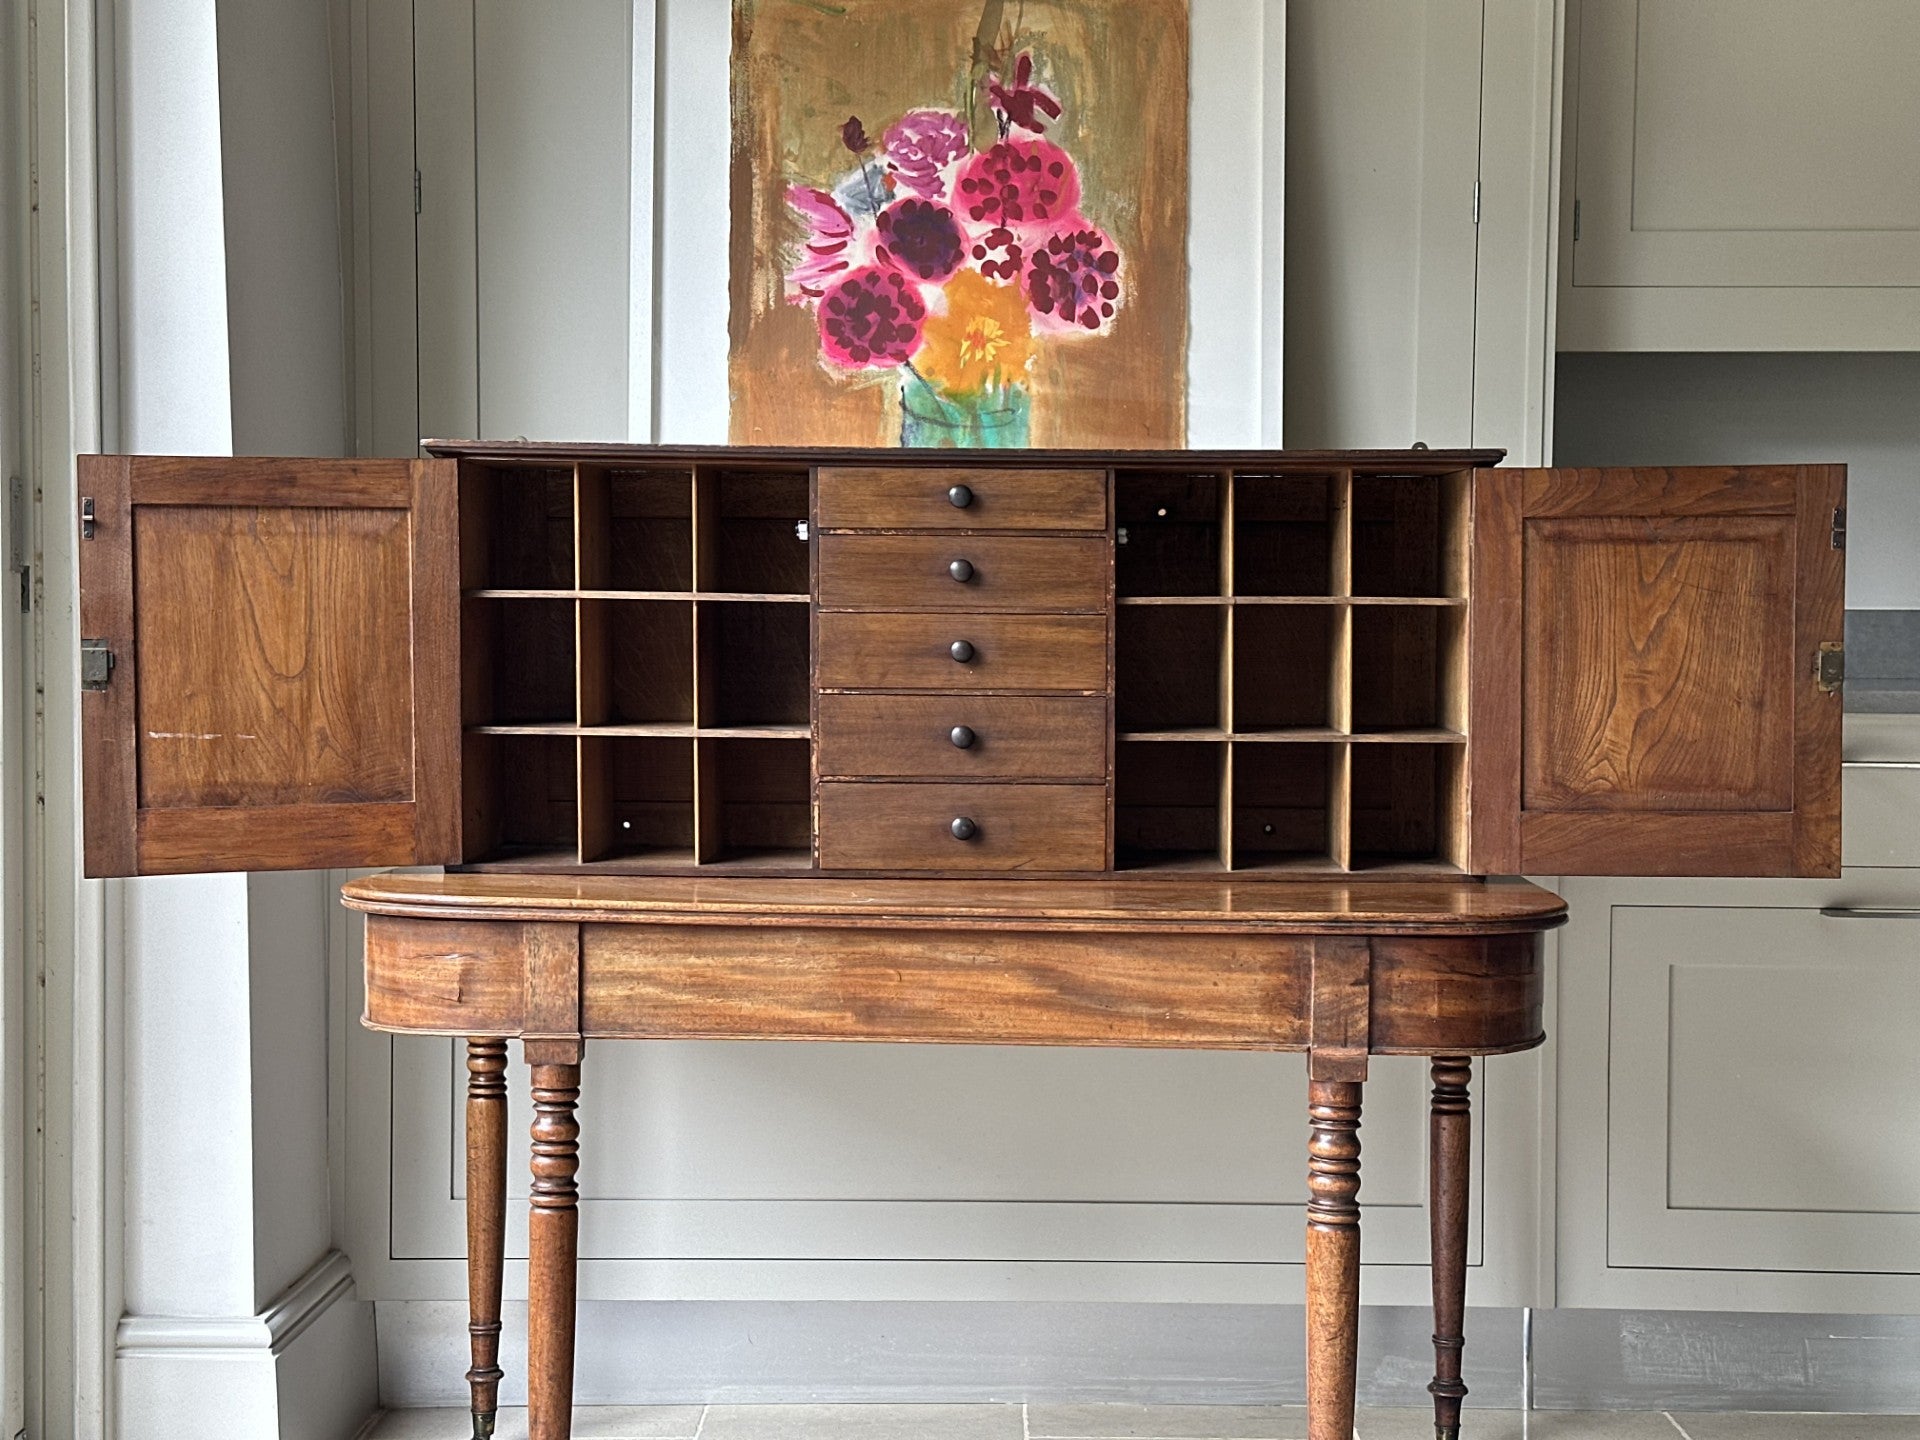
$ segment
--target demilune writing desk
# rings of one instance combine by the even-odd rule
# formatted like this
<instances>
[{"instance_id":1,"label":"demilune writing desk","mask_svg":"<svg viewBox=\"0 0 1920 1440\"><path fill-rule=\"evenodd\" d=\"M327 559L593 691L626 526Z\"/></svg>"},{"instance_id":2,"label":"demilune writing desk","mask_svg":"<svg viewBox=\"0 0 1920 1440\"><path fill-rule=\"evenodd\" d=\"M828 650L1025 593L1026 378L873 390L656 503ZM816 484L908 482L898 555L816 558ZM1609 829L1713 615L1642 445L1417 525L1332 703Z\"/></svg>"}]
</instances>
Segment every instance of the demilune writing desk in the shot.
<instances>
[{"instance_id":1,"label":"demilune writing desk","mask_svg":"<svg viewBox=\"0 0 1920 1440\"><path fill-rule=\"evenodd\" d=\"M529 1422L533 1440L570 1433L581 1065L587 1039L791 1039L1298 1050L1309 1054L1306 1277L1309 1429L1314 1440L1351 1436L1358 1295L1361 1094L1370 1054L1429 1055L1437 1433L1459 1433L1471 1060L1543 1040L1541 934L1564 920L1562 901L1517 874L1837 874L1845 470L1837 465L1562 471L1498 466L1500 452L924 452L432 442L420 461L81 456L83 754L88 874L448 864L448 874L382 874L346 885L345 904L366 914L366 1023L385 1031L466 1036L469 1264L475 1433L490 1432L497 1396L505 1190L506 1041L522 1040L534 1096L529 1285Z\"/></svg>"}]
</instances>

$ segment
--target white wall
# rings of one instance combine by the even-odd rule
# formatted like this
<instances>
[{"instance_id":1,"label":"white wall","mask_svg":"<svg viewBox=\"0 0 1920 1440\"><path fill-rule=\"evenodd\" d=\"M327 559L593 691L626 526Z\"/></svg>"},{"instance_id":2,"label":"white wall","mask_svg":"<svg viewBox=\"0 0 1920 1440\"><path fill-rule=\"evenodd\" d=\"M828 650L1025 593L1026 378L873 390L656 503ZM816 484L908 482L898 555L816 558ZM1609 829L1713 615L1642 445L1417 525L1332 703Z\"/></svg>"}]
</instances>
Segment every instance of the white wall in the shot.
<instances>
[{"instance_id":1,"label":"white wall","mask_svg":"<svg viewBox=\"0 0 1920 1440\"><path fill-rule=\"evenodd\" d=\"M116 1433L123 1440L182 1433L331 1440L351 1434L373 1405L372 1314L351 1301L344 1258L329 1252L327 907L323 876L294 874L106 882L108 910L124 915L124 1314L116 1331ZM326 9L288 0L145 0L121 8L113 47L119 182L106 251L116 257L119 302L106 317L120 354L118 448L163 453L341 454L350 434L331 64Z\"/></svg>"},{"instance_id":2,"label":"white wall","mask_svg":"<svg viewBox=\"0 0 1920 1440\"><path fill-rule=\"evenodd\" d=\"M1899 353L1737 354L1562 354L1558 360L1554 424L1554 463L1566 465L1711 464L1750 462L1840 462L1849 465L1847 605L1859 609L1920 608L1920 355Z\"/></svg>"}]
</instances>

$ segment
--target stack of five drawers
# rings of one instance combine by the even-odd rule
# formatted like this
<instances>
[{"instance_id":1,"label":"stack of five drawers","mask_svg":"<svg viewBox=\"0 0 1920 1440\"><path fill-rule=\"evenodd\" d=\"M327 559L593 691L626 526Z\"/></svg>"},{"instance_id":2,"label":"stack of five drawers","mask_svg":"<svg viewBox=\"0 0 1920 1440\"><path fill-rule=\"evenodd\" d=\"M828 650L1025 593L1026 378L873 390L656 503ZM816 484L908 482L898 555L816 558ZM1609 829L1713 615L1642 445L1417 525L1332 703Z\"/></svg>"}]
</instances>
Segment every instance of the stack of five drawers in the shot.
<instances>
[{"instance_id":1,"label":"stack of five drawers","mask_svg":"<svg viewBox=\"0 0 1920 1440\"><path fill-rule=\"evenodd\" d=\"M819 863L826 870L914 870L938 873L1098 871L1108 867L1111 551L1107 474L1104 470L823 467L817 472L818 594L815 664Z\"/></svg>"}]
</instances>

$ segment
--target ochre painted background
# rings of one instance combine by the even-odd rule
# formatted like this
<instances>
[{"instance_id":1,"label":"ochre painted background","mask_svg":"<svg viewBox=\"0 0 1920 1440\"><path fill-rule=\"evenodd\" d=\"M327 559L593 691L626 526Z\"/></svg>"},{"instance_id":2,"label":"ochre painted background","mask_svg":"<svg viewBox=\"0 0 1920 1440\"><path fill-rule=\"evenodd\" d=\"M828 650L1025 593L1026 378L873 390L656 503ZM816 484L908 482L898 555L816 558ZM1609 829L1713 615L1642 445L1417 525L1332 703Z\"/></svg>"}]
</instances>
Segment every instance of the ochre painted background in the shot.
<instances>
[{"instance_id":1,"label":"ochre painted background","mask_svg":"<svg viewBox=\"0 0 1920 1440\"><path fill-rule=\"evenodd\" d=\"M805 228L784 200L792 181L828 189L855 166L840 140L840 125L855 114L875 139L904 111L929 105L967 113L972 42L982 16L981 0L735 0L732 69L730 316L730 436L735 443L898 445L897 371L830 374L821 364L814 312L783 298L783 274ZM1078 338L1036 336L1030 440L1035 447L1180 447L1186 442L1189 13L1186 0L1006 0L1003 38L1018 26L1014 47L1045 55L1064 114L1046 131L1080 166L1086 216L1110 235L1122 253L1127 297L1109 335Z\"/></svg>"}]
</instances>

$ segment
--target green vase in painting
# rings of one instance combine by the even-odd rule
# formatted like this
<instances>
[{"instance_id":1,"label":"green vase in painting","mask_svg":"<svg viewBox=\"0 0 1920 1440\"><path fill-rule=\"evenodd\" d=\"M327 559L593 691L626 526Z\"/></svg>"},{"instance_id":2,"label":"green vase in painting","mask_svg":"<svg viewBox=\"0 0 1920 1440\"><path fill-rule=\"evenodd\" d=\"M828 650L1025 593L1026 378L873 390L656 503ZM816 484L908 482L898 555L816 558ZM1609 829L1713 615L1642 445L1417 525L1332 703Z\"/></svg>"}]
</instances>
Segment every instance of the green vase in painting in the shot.
<instances>
[{"instance_id":1,"label":"green vase in painting","mask_svg":"<svg viewBox=\"0 0 1920 1440\"><path fill-rule=\"evenodd\" d=\"M924 448L1026 448L1029 444L1031 395L1024 385L990 385L967 395L949 395L921 379L909 376L901 391L901 446Z\"/></svg>"}]
</instances>

